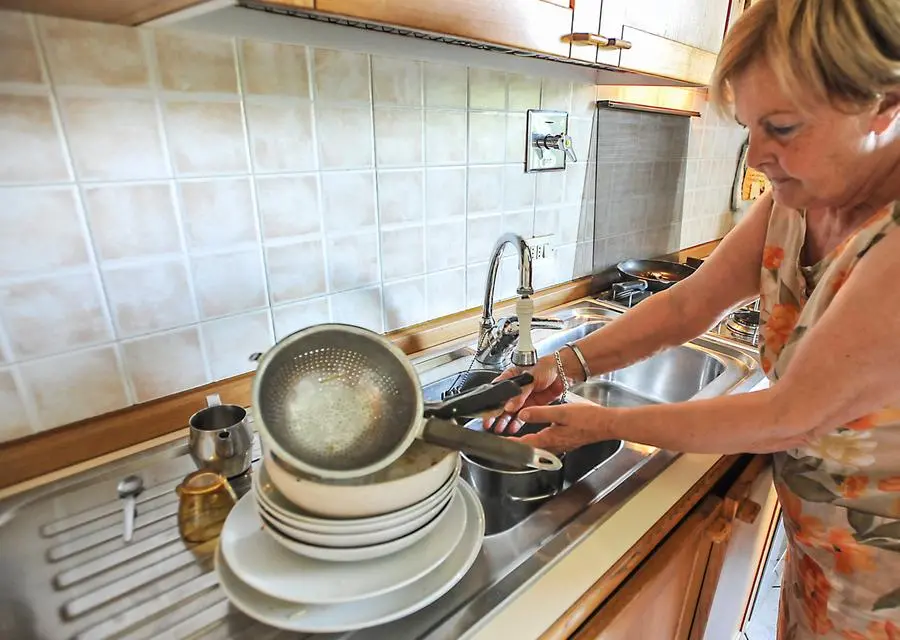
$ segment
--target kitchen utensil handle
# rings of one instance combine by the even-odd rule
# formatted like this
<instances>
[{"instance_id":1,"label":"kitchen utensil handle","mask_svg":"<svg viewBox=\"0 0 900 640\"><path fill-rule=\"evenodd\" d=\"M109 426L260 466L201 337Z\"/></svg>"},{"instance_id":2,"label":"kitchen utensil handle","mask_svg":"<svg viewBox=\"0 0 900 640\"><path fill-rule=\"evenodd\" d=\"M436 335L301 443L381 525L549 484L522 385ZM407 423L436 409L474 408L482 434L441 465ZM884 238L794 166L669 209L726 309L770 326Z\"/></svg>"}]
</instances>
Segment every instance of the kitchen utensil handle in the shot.
<instances>
[{"instance_id":1,"label":"kitchen utensil handle","mask_svg":"<svg viewBox=\"0 0 900 640\"><path fill-rule=\"evenodd\" d=\"M123 540L130 543L133 537L135 513L135 496L129 496L124 498L123 507Z\"/></svg>"},{"instance_id":2,"label":"kitchen utensil handle","mask_svg":"<svg viewBox=\"0 0 900 640\"><path fill-rule=\"evenodd\" d=\"M468 417L473 417L485 415L495 415L500 412L507 401L519 395L523 386L534 382L533 376L527 372L509 379L494 383L489 383L467 390L456 396L452 396L441 402L431 403L426 403L423 414L425 418L433 417L447 419L463 416Z\"/></svg>"},{"instance_id":3,"label":"kitchen utensil handle","mask_svg":"<svg viewBox=\"0 0 900 640\"><path fill-rule=\"evenodd\" d=\"M523 496L507 495L506 498L510 501L518 503L531 503L546 500L554 497L559 494L559 489L554 489L546 493L534 496Z\"/></svg>"},{"instance_id":4,"label":"kitchen utensil handle","mask_svg":"<svg viewBox=\"0 0 900 640\"><path fill-rule=\"evenodd\" d=\"M487 459L499 463L515 467L525 467L543 470L559 470L563 465L558 457L547 451L535 448L520 442L485 432L470 430L459 426L454 422L437 419L428 419L425 424L422 437L425 441Z\"/></svg>"}]
</instances>

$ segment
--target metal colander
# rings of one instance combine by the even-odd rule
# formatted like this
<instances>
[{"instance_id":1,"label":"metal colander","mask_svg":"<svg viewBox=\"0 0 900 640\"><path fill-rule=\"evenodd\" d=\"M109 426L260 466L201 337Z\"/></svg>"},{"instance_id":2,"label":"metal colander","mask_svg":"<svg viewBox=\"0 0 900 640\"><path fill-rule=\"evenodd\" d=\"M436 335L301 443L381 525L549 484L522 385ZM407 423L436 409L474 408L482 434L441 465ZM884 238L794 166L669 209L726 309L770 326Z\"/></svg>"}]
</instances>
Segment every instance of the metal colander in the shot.
<instances>
[{"instance_id":1,"label":"metal colander","mask_svg":"<svg viewBox=\"0 0 900 640\"><path fill-rule=\"evenodd\" d=\"M415 425L422 415L423 403L417 376L404 354L391 343L373 332L351 325L325 324L302 330L283 339L264 356L254 379L253 402L258 427L275 451L302 471L329 477L359 476L381 467L386 459L392 459L408 446L415 436Z\"/></svg>"}]
</instances>

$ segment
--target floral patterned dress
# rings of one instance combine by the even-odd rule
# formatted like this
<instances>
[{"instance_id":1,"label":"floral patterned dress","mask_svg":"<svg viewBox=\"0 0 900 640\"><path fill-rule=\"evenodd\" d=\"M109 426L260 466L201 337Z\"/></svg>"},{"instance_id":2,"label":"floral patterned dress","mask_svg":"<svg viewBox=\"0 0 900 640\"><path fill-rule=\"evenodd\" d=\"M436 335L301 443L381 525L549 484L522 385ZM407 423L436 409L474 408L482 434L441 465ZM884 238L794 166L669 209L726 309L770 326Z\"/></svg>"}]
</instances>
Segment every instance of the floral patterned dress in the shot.
<instances>
[{"instance_id":1,"label":"floral patterned dress","mask_svg":"<svg viewBox=\"0 0 900 640\"><path fill-rule=\"evenodd\" d=\"M789 542L781 595L778 640L900 640L900 407L888 407L837 428L830 434L809 438L804 447L774 454L775 480ZM773 383L783 374L806 331L824 315L838 290L869 249L900 226L900 202L877 213L821 262L808 268L801 266L800 257L806 234L805 213L773 205L763 259L760 305L762 329L760 354L763 368Z\"/></svg>"}]
</instances>

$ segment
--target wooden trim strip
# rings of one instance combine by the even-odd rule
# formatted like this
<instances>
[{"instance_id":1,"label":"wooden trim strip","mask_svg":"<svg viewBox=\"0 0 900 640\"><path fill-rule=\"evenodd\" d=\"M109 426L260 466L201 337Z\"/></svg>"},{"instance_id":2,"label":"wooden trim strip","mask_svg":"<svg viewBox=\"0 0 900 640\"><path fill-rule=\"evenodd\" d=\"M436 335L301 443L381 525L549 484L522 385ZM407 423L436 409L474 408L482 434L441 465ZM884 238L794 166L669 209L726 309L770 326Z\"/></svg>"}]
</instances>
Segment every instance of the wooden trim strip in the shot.
<instances>
[{"instance_id":1,"label":"wooden trim strip","mask_svg":"<svg viewBox=\"0 0 900 640\"><path fill-rule=\"evenodd\" d=\"M84 420L20 439L0 444L0 489L100 456L126 448L186 427L189 417L205 405L205 397L211 393L218 393L224 402L246 406L250 403L253 376L251 372L162 398ZM476 333L482 309L474 308L446 317L433 320L387 334L408 355ZM592 294L592 279L587 277L537 292L534 297L535 307L537 313ZM512 311L514 299L496 304L495 311L498 315Z\"/></svg>"},{"instance_id":2,"label":"wooden trim strip","mask_svg":"<svg viewBox=\"0 0 900 640\"><path fill-rule=\"evenodd\" d=\"M661 542L685 517L742 456L738 455L728 455L723 457L681 498L607 571L549 628L540 636L540 640L565 640L571 637L576 631L634 571L654 550Z\"/></svg>"}]
</instances>

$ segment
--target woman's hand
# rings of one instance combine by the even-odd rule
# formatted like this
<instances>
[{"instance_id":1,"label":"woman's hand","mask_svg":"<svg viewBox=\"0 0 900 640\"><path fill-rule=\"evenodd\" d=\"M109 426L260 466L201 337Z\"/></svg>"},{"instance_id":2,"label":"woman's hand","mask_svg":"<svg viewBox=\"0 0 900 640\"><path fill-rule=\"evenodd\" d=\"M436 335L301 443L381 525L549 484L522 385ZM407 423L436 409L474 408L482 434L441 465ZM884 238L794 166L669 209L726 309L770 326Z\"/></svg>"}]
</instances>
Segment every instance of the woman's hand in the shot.
<instances>
[{"instance_id":1,"label":"woman's hand","mask_svg":"<svg viewBox=\"0 0 900 640\"><path fill-rule=\"evenodd\" d=\"M504 408L504 413L490 421L486 419L484 423L485 429L500 433L516 434L524 422L516 415L524 407L545 405L560 397L564 389L563 381L559 378L554 356L541 357L534 366L526 369L511 367L504 371L495 381L503 381L527 370L534 378L534 383L523 387L523 392L518 396L508 401Z\"/></svg>"},{"instance_id":2,"label":"woman's hand","mask_svg":"<svg viewBox=\"0 0 900 640\"><path fill-rule=\"evenodd\" d=\"M556 453L570 451L591 443L611 439L612 426L617 414L616 410L591 403L581 402L541 407L530 407L519 413L519 419L528 422L553 423L536 433L523 436L519 439L524 443Z\"/></svg>"}]
</instances>

